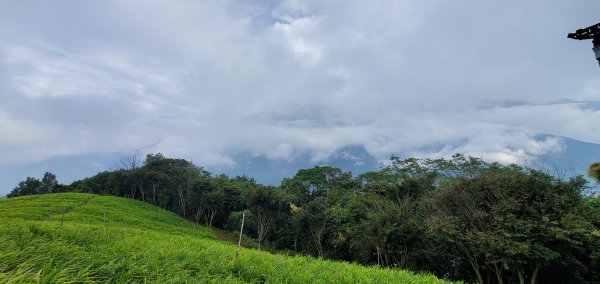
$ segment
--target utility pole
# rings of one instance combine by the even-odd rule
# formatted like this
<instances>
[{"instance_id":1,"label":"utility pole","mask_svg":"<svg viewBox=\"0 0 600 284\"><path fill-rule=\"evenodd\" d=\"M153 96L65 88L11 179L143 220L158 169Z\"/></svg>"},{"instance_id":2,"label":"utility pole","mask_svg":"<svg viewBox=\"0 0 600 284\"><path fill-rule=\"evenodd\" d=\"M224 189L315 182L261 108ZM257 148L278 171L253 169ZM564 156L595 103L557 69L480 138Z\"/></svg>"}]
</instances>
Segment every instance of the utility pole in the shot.
<instances>
[{"instance_id":1,"label":"utility pole","mask_svg":"<svg viewBox=\"0 0 600 284\"><path fill-rule=\"evenodd\" d=\"M593 44L593 50L595 54L596 60L600 63L600 23L591 26L583 29L579 29L574 33L569 33L567 37L572 39L581 40L587 40L591 39Z\"/></svg>"}]
</instances>

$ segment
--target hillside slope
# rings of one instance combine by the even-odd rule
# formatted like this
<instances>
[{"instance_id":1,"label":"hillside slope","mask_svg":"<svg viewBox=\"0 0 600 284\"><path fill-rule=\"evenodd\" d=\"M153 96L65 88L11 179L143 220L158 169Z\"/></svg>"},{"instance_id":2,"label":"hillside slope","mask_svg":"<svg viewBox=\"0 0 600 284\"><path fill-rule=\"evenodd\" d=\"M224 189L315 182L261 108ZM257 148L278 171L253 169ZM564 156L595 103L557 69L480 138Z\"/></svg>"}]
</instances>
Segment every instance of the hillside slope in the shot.
<instances>
[{"instance_id":1,"label":"hillside slope","mask_svg":"<svg viewBox=\"0 0 600 284\"><path fill-rule=\"evenodd\" d=\"M202 227L196 227L172 213L144 203L122 198L70 193L30 196L0 200L0 283L58 283L81 282L123 283L127 282L184 283L212 282L225 283L440 283L444 282L430 275L415 275L406 271L382 269L345 263L319 260L307 257L275 255L260 251L243 249L239 261L233 262L236 246L215 240L212 232ZM67 210L63 220L62 212L66 205Z\"/></svg>"}]
</instances>

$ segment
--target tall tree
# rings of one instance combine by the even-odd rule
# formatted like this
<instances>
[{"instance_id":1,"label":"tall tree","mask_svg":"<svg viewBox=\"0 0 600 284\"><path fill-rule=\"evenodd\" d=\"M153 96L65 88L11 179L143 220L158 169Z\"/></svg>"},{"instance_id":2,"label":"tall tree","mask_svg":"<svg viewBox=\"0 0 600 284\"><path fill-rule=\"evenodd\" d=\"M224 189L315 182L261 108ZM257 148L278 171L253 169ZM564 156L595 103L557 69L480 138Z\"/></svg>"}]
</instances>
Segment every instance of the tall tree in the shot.
<instances>
[{"instance_id":1,"label":"tall tree","mask_svg":"<svg viewBox=\"0 0 600 284\"><path fill-rule=\"evenodd\" d=\"M116 161L116 165L117 169L123 169L128 170L135 169L141 166L143 162L139 151L135 151L135 152L123 155L123 156Z\"/></svg>"},{"instance_id":2,"label":"tall tree","mask_svg":"<svg viewBox=\"0 0 600 284\"><path fill-rule=\"evenodd\" d=\"M253 226L256 232L258 243L258 249L260 250L262 244L266 238L273 224L273 222L278 212L282 209L283 205L281 193L274 187L257 186L252 188L245 193L245 200L246 206L252 213L252 218L249 218L249 224Z\"/></svg>"},{"instance_id":3,"label":"tall tree","mask_svg":"<svg viewBox=\"0 0 600 284\"><path fill-rule=\"evenodd\" d=\"M45 172L43 177L40 183L39 192L40 194L53 193L55 188L58 184L58 182L55 175L53 173L49 172Z\"/></svg>"},{"instance_id":4,"label":"tall tree","mask_svg":"<svg viewBox=\"0 0 600 284\"><path fill-rule=\"evenodd\" d=\"M311 201L303 207L299 207L293 204L289 205L292 212L294 226L297 227L306 228L308 232L309 238L312 242L317 252L317 256L320 258L324 258L324 244L329 217L327 214L327 204L325 198L321 196Z\"/></svg>"},{"instance_id":5,"label":"tall tree","mask_svg":"<svg viewBox=\"0 0 600 284\"><path fill-rule=\"evenodd\" d=\"M374 262L383 267L396 267L405 269L413 266L418 248L421 244L420 242L425 232L414 202L408 199L404 200L400 203L393 202L379 197L374 197L369 200L371 208L368 212L366 217L357 227L359 230L356 237L357 241L355 246L364 251L364 255L375 256L376 260Z\"/></svg>"}]
</instances>

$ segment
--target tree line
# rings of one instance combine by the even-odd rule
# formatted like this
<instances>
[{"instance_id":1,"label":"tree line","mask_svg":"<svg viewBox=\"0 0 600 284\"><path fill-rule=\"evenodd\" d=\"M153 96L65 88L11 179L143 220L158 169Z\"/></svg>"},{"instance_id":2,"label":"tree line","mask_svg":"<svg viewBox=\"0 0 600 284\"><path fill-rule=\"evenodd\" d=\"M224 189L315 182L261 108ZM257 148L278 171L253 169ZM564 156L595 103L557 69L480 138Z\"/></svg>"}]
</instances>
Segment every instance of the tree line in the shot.
<instances>
[{"instance_id":1,"label":"tree line","mask_svg":"<svg viewBox=\"0 0 600 284\"><path fill-rule=\"evenodd\" d=\"M582 176L561 179L544 172L515 165L503 165L457 154L450 159L424 159L391 157L379 170L355 176L336 167L322 166L300 170L292 177L283 179L279 186L262 185L252 178L245 176L214 175L186 160L165 157L161 154L149 154L143 162L130 163L123 169L99 173L66 186L57 184L55 175L47 172L41 181L31 178L20 183L8 196L13 196L68 191L127 197L150 203L202 225L234 231L239 229L242 213L247 213L247 235L256 240L259 249L267 247L271 250L313 255L317 257L433 273L441 278L481 283L600 283L600 197L582 194L589 184ZM590 176L600 180L600 166L594 164L590 168Z\"/></svg>"}]
</instances>

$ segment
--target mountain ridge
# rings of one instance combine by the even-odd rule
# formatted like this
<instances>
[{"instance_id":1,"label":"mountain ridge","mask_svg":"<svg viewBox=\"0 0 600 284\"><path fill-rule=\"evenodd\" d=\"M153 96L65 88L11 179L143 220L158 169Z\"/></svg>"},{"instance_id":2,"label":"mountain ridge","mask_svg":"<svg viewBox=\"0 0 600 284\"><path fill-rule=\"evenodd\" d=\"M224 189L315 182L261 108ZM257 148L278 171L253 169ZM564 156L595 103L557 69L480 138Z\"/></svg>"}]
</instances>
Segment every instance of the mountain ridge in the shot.
<instances>
[{"instance_id":1,"label":"mountain ridge","mask_svg":"<svg viewBox=\"0 0 600 284\"><path fill-rule=\"evenodd\" d=\"M198 165L205 168L214 174L226 174L231 176L244 175L255 179L262 184L279 185L283 178L289 178L295 175L298 170L312 167L325 165L337 167L356 175L369 171L378 170L382 161L371 154L361 145L352 144L339 148L322 161L314 162L310 151L299 151L291 160L269 159L264 156L257 156L248 152L236 153L230 156L236 164L227 166L203 165L201 160ZM0 195L6 194L20 182L29 176L40 178L45 171L53 172L62 183L68 183L88 176L92 176L101 171L112 170L116 168L116 161L125 154L120 152L110 152L68 156L68 155L54 157L40 162L20 165L12 167L0 167ZM555 138L561 141L561 151L550 151L534 157L531 161L526 161L523 165L544 170L560 176L586 175L587 168L592 162L600 161L600 144L581 141L571 138L548 134L540 134L535 137L537 141L549 138ZM435 152L446 145L435 145L425 146L418 152ZM458 148L468 142L468 138L456 141L451 145L453 149ZM409 153L389 153L408 158Z\"/></svg>"}]
</instances>

